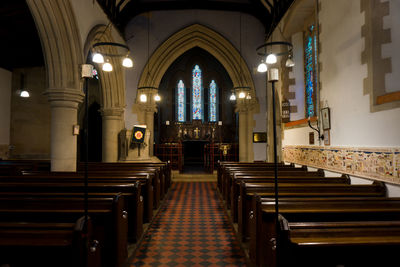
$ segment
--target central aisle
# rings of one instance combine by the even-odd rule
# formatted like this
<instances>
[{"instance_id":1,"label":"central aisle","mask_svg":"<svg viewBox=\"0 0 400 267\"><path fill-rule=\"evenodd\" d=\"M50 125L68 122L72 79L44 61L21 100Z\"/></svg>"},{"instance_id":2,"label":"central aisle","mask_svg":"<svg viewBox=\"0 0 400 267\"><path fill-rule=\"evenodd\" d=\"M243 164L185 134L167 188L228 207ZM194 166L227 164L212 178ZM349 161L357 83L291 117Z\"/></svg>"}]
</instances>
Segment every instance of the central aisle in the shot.
<instances>
[{"instance_id":1,"label":"central aisle","mask_svg":"<svg viewBox=\"0 0 400 267\"><path fill-rule=\"evenodd\" d=\"M155 219L137 252L130 266L245 266L245 258L218 197L216 190L216 183L208 182L179 182L173 184L171 188L172 192L156 218Z\"/></svg>"}]
</instances>

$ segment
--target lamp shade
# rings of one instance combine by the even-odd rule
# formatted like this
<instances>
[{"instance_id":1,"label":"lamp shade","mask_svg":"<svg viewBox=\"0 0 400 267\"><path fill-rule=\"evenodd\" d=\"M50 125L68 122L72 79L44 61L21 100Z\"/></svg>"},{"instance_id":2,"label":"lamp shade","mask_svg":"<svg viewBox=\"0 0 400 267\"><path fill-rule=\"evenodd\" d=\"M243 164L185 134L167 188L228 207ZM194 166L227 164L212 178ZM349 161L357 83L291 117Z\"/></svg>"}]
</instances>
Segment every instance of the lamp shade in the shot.
<instances>
[{"instance_id":1,"label":"lamp shade","mask_svg":"<svg viewBox=\"0 0 400 267\"><path fill-rule=\"evenodd\" d=\"M269 54L266 59L266 63L269 64L275 64L277 62L277 58L275 54Z\"/></svg>"},{"instance_id":2,"label":"lamp shade","mask_svg":"<svg viewBox=\"0 0 400 267\"><path fill-rule=\"evenodd\" d=\"M258 66L257 70L258 72L263 73L267 71L268 70L267 65L263 62L261 62Z\"/></svg>"},{"instance_id":3,"label":"lamp shade","mask_svg":"<svg viewBox=\"0 0 400 267\"><path fill-rule=\"evenodd\" d=\"M286 67L291 67L295 66L295 63L292 58L289 57L286 61Z\"/></svg>"},{"instance_id":4,"label":"lamp shade","mask_svg":"<svg viewBox=\"0 0 400 267\"><path fill-rule=\"evenodd\" d=\"M21 97L27 98L31 96L30 95L28 91L24 90L22 90L20 94L20 98Z\"/></svg>"},{"instance_id":5,"label":"lamp shade","mask_svg":"<svg viewBox=\"0 0 400 267\"><path fill-rule=\"evenodd\" d=\"M236 99L236 97L234 93L232 91L231 97L230 95L230 100L233 101L237 100Z\"/></svg>"},{"instance_id":6,"label":"lamp shade","mask_svg":"<svg viewBox=\"0 0 400 267\"><path fill-rule=\"evenodd\" d=\"M244 92L240 92L239 94L239 98L243 99L244 97L245 99L246 94Z\"/></svg>"},{"instance_id":7,"label":"lamp shade","mask_svg":"<svg viewBox=\"0 0 400 267\"><path fill-rule=\"evenodd\" d=\"M99 53L94 53L92 57L92 61L96 63L104 63L104 59L103 55L102 55Z\"/></svg>"},{"instance_id":8,"label":"lamp shade","mask_svg":"<svg viewBox=\"0 0 400 267\"><path fill-rule=\"evenodd\" d=\"M158 94L154 96L154 100L157 102L159 102L161 99L160 94L159 96Z\"/></svg>"},{"instance_id":9,"label":"lamp shade","mask_svg":"<svg viewBox=\"0 0 400 267\"><path fill-rule=\"evenodd\" d=\"M147 96L145 94L141 94L140 97L140 101L143 102L147 102Z\"/></svg>"},{"instance_id":10,"label":"lamp shade","mask_svg":"<svg viewBox=\"0 0 400 267\"><path fill-rule=\"evenodd\" d=\"M108 62L107 62L103 64L102 69L102 70L107 72L111 72L113 69L112 65Z\"/></svg>"},{"instance_id":11,"label":"lamp shade","mask_svg":"<svg viewBox=\"0 0 400 267\"><path fill-rule=\"evenodd\" d=\"M132 59L129 58L129 57L125 57L127 58L124 58L122 64L124 67L131 68L133 67L133 63Z\"/></svg>"}]
</instances>

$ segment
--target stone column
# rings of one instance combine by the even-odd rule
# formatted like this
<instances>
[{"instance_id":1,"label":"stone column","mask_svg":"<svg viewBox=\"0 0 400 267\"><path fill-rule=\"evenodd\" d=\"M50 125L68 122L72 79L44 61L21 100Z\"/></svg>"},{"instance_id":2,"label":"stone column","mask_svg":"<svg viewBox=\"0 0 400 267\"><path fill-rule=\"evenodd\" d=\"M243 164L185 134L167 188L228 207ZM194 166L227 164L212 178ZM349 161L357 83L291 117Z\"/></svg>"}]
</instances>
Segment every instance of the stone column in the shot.
<instances>
[{"instance_id":1,"label":"stone column","mask_svg":"<svg viewBox=\"0 0 400 267\"><path fill-rule=\"evenodd\" d=\"M247 147L248 149L247 142L247 120L248 118L247 113L247 109L243 106L238 109L239 115L239 134L238 132L239 140L239 162L246 162L247 160L247 156L248 152Z\"/></svg>"},{"instance_id":2,"label":"stone column","mask_svg":"<svg viewBox=\"0 0 400 267\"><path fill-rule=\"evenodd\" d=\"M102 122L102 162L118 162L118 135L121 129L121 121L124 109L120 108L101 108Z\"/></svg>"},{"instance_id":3,"label":"stone column","mask_svg":"<svg viewBox=\"0 0 400 267\"><path fill-rule=\"evenodd\" d=\"M245 98L237 98L235 112L239 112L239 162L252 162L254 159L254 152L252 138L253 131L254 125L253 113L258 107L258 101L257 101L249 87L242 87L236 90L237 97L241 91L245 91Z\"/></svg>"},{"instance_id":4,"label":"stone column","mask_svg":"<svg viewBox=\"0 0 400 267\"><path fill-rule=\"evenodd\" d=\"M78 105L82 102L84 95L82 91L74 89L48 89L45 93L48 97L51 108L51 171L69 171L74 172L76 171L77 157L77 136L73 134L73 126L77 124L77 115Z\"/></svg>"},{"instance_id":5,"label":"stone column","mask_svg":"<svg viewBox=\"0 0 400 267\"><path fill-rule=\"evenodd\" d=\"M254 156L253 137L253 131L255 124L255 122L253 116L253 112L252 108L249 108L247 114L247 128L246 126L247 134L247 138L248 136L247 143L247 147L248 145L247 152L247 157L248 155L247 161L249 162L253 162L254 160ZM250 107L252 106L250 105L249 105Z\"/></svg>"},{"instance_id":6,"label":"stone column","mask_svg":"<svg viewBox=\"0 0 400 267\"><path fill-rule=\"evenodd\" d=\"M150 134L149 144L149 156L153 156L154 154L154 113L157 112L157 106L156 102L154 98L158 93L158 89L151 87L143 87L138 89L137 102L139 123L147 125L147 130ZM141 102L140 98L142 94L146 95L146 102Z\"/></svg>"}]
</instances>

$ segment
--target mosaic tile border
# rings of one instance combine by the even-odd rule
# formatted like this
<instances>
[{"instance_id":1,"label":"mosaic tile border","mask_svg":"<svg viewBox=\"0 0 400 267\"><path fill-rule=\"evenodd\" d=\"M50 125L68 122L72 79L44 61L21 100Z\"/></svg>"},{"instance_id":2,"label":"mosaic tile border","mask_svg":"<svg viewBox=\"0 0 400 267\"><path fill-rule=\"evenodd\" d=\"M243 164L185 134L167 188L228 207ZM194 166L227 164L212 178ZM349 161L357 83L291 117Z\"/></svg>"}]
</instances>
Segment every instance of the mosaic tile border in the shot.
<instances>
[{"instance_id":1,"label":"mosaic tile border","mask_svg":"<svg viewBox=\"0 0 400 267\"><path fill-rule=\"evenodd\" d=\"M400 184L400 148L396 147L377 148L332 147L328 148L319 146L285 146L283 149L283 160L287 162L338 172L365 178L387 182L396 184Z\"/></svg>"}]
</instances>

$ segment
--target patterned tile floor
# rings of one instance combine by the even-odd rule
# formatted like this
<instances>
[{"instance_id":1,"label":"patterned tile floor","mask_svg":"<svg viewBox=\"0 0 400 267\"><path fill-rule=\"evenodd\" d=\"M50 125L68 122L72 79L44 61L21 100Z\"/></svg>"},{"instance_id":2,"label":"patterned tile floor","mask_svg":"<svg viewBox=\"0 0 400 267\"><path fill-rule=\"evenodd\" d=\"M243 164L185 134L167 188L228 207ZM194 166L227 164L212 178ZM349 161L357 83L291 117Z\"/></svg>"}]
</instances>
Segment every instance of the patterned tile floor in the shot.
<instances>
[{"instance_id":1,"label":"patterned tile floor","mask_svg":"<svg viewBox=\"0 0 400 267\"><path fill-rule=\"evenodd\" d=\"M171 188L172 192L151 226L141 245L136 252L135 257L130 264L130 266L239 266L245 266L245 258L231 226L221 204L216 191L216 183L208 182L193 182L185 183L174 183Z\"/></svg>"}]
</instances>

